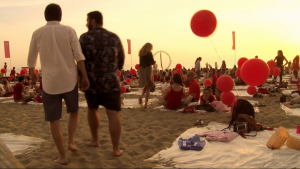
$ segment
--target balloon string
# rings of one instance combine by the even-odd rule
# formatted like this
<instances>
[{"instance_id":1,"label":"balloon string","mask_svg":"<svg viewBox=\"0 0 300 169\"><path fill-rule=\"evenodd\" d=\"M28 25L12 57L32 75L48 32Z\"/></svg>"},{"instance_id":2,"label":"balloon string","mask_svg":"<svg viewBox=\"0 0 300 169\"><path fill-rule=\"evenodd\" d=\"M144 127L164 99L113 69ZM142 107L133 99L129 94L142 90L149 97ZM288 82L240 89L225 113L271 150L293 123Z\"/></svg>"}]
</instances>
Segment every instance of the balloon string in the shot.
<instances>
[{"instance_id":1,"label":"balloon string","mask_svg":"<svg viewBox=\"0 0 300 169\"><path fill-rule=\"evenodd\" d=\"M213 43L211 39L209 37L209 39L211 42L220 60L221 60L221 59Z\"/></svg>"}]
</instances>

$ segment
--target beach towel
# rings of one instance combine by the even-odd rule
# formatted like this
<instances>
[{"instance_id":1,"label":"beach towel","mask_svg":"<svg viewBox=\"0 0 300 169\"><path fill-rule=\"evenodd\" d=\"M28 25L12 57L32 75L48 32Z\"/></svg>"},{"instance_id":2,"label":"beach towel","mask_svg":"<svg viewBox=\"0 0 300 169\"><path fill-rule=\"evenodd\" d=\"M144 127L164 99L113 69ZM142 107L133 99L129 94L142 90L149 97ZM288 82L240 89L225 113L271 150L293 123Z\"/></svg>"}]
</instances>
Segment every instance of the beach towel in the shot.
<instances>
[{"instance_id":1,"label":"beach towel","mask_svg":"<svg viewBox=\"0 0 300 169\"><path fill-rule=\"evenodd\" d=\"M297 108L291 109L282 104L280 104L281 109L285 111L286 115L293 116L300 116L300 108Z\"/></svg>"},{"instance_id":2,"label":"beach towel","mask_svg":"<svg viewBox=\"0 0 300 169\"><path fill-rule=\"evenodd\" d=\"M206 131L208 132L199 133L201 134L196 134L196 136L202 137L206 137L206 140L209 141L213 141L228 142L232 141L234 139L239 136L239 134L235 132L221 131Z\"/></svg>"},{"instance_id":3,"label":"beach towel","mask_svg":"<svg viewBox=\"0 0 300 169\"><path fill-rule=\"evenodd\" d=\"M4 134L0 134L0 138L6 145L13 154L14 156L19 155L26 154L35 151L39 149L41 144L46 141L46 140L38 138L21 135L16 135L12 133L2 133Z\"/></svg>"},{"instance_id":4,"label":"beach towel","mask_svg":"<svg viewBox=\"0 0 300 169\"><path fill-rule=\"evenodd\" d=\"M194 136L188 139L186 139L180 138L178 141L179 148L183 150L192 150L201 151L204 147L206 143L205 144L205 140L202 140L202 142L198 136Z\"/></svg>"}]
</instances>

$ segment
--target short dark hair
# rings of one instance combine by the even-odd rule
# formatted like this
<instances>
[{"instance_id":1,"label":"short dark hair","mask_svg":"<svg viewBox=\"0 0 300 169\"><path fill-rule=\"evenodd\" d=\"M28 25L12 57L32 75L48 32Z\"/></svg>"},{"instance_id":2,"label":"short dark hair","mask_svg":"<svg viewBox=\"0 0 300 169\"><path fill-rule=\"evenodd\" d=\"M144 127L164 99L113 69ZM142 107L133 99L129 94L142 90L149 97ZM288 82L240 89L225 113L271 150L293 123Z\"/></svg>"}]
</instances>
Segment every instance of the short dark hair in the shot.
<instances>
[{"instance_id":1,"label":"short dark hair","mask_svg":"<svg viewBox=\"0 0 300 169\"><path fill-rule=\"evenodd\" d=\"M12 68L15 69L15 67Z\"/></svg>"},{"instance_id":2,"label":"short dark hair","mask_svg":"<svg viewBox=\"0 0 300 169\"><path fill-rule=\"evenodd\" d=\"M180 74L176 73L173 75L173 82L178 84L182 86L183 86L182 80Z\"/></svg>"},{"instance_id":3,"label":"short dark hair","mask_svg":"<svg viewBox=\"0 0 300 169\"><path fill-rule=\"evenodd\" d=\"M170 79L169 75L168 77L165 78L166 81L169 81Z\"/></svg>"},{"instance_id":4,"label":"short dark hair","mask_svg":"<svg viewBox=\"0 0 300 169\"><path fill-rule=\"evenodd\" d=\"M93 12L89 12L87 15L90 20L94 19L97 24L103 25L103 18L102 14L98 11L91 11Z\"/></svg>"},{"instance_id":5,"label":"short dark hair","mask_svg":"<svg viewBox=\"0 0 300 169\"><path fill-rule=\"evenodd\" d=\"M46 21L61 21L62 15L62 11L59 5L52 3L48 5L47 6L45 9L44 13Z\"/></svg>"},{"instance_id":6,"label":"short dark hair","mask_svg":"<svg viewBox=\"0 0 300 169\"><path fill-rule=\"evenodd\" d=\"M20 83L24 80L24 76L20 76L18 79L18 80Z\"/></svg>"}]
</instances>

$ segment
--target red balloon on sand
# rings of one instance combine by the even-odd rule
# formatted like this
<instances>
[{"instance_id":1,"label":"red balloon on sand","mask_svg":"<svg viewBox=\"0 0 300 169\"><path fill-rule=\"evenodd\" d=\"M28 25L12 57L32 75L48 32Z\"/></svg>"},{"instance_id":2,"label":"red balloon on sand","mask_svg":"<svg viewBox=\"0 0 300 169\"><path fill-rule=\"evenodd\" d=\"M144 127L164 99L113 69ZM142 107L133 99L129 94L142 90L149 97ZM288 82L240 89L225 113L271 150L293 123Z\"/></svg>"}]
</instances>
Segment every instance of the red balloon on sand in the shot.
<instances>
[{"instance_id":1,"label":"red balloon on sand","mask_svg":"<svg viewBox=\"0 0 300 169\"><path fill-rule=\"evenodd\" d=\"M270 68L270 75L274 75L275 73L275 69L274 68Z\"/></svg>"},{"instance_id":2,"label":"red balloon on sand","mask_svg":"<svg viewBox=\"0 0 300 169\"><path fill-rule=\"evenodd\" d=\"M135 75L136 74L136 70L132 69L131 69L130 73L132 74L130 75Z\"/></svg>"},{"instance_id":3,"label":"red balloon on sand","mask_svg":"<svg viewBox=\"0 0 300 169\"><path fill-rule=\"evenodd\" d=\"M275 68L276 66L276 62L272 60L269 60L267 63L270 68Z\"/></svg>"},{"instance_id":4,"label":"red balloon on sand","mask_svg":"<svg viewBox=\"0 0 300 169\"><path fill-rule=\"evenodd\" d=\"M238 67L241 68L245 61L246 62L248 59L244 57L243 57L239 59L238 62Z\"/></svg>"},{"instance_id":5,"label":"red balloon on sand","mask_svg":"<svg viewBox=\"0 0 300 169\"><path fill-rule=\"evenodd\" d=\"M277 67L276 68L275 66L274 71L275 69L274 76L278 76L280 74L281 70Z\"/></svg>"},{"instance_id":6,"label":"red balloon on sand","mask_svg":"<svg viewBox=\"0 0 300 169\"><path fill-rule=\"evenodd\" d=\"M219 77L216 84L217 84L217 87L220 91L225 92L229 92L233 89L234 85L233 79L229 76L228 75L224 75L220 77Z\"/></svg>"},{"instance_id":7,"label":"red balloon on sand","mask_svg":"<svg viewBox=\"0 0 300 169\"><path fill-rule=\"evenodd\" d=\"M211 35L215 30L217 25L217 20L215 16L211 11L207 10L202 10L195 13L192 18L190 24L192 31L195 35L202 37L207 37Z\"/></svg>"},{"instance_id":8,"label":"red balloon on sand","mask_svg":"<svg viewBox=\"0 0 300 169\"><path fill-rule=\"evenodd\" d=\"M235 97L233 93L231 92L223 92L221 95L221 101L226 105L230 105L235 101Z\"/></svg>"},{"instance_id":9,"label":"red balloon on sand","mask_svg":"<svg viewBox=\"0 0 300 169\"><path fill-rule=\"evenodd\" d=\"M263 60L259 59L253 59L247 60L243 65L241 69L241 76L244 82L249 85L252 86L258 86L266 82L267 78L269 77L269 73L270 73L269 67Z\"/></svg>"},{"instance_id":10,"label":"red balloon on sand","mask_svg":"<svg viewBox=\"0 0 300 169\"><path fill-rule=\"evenodd\" d=\"M236 77L240 78L241 80L240 68L238 68L235 73Z\"/></svg>"},{"instance_id":11,"label":"red balloon on sand","mask_svg":"<svg viewBox=\"0 0 300 169\"><path fill-rule=\"evenodd\" d=\"M247 93L250 95L254 95L257 91L255 86L249 86L247 89Z\"/></svg>"}]
</instances>

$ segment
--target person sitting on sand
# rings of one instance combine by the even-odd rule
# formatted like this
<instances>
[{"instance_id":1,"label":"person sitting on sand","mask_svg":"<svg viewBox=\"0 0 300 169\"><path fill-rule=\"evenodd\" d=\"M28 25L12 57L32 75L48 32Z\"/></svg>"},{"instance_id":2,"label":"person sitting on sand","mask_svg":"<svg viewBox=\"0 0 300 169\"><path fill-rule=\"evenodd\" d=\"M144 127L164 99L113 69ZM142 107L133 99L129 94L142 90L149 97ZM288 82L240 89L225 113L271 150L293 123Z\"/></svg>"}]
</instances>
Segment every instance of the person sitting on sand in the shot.
<instances>
[{"instance_id":1,"label":"person sitting on sand","mask_svg":"<svg viewBox=\"0 0 300 169\"><path fill-rule=\"evenodd\" d=\"M295 69L294 68L293 72L290 77L290 83L293 84L297 84L299 80L298 73L299 72Z\"/></svg>"},{"instance_id":2,"label":"person sitting on sand","mask_svg":"<svg viewBox=\"0 0 300 169\"><path fill-rule=\"evenodd\" d=\"M201 93L200 85L195 78L195 73L193 71L189 71L187 75L187 79L189 82L189 90L186 94L186 98L191 97L191 102L198 102L200 98L200 91ZM187 99L186 101L187 105L189 102Z\"/></svg>"},{"instance_id":3,"label":"person sitting on sand","mask_svg":"<svg viewBox=\"0 0 300 169\"><path fill-rule=\"evenodd\" d=\"M28 102L32 100L33 96L34 95L30 94L28 96L28 92L29 88L28 87L24 88L22 83L24 82L24 76L20 76L18 79L19 83L16 83L15 87L14 85L14 92L13 97L15 102ZM22 94L24 93L25 95Z\"/></svg>"},{"instance_id":4,"label":"person sitting on sand","mask_svg":"<svg viewBox=\"0 0 300 169\"><path fill-rule=\"evenodd\" d=\"M166 79L165 80L166 76L166 72L163 72L161 77L160 78L160 82L165 83Z\"/></svg>"},{"instance_id":5,"label":"person sitting on sand","mask_svg":"<svg viewBox=\"0 0 300 169\"><path fill-rule=\"evenodd\" d=\"M5 94L2 84L0 84L0 97L4 97Z\"/></svg>"},{"instance_id":6,"label":"person sitting on sand","mask_svg":"<svg viewBox=\"0 0 300 169\"><path fill-rule=\"evenodd\" d=\"M2 81L1 82L3 86L3 90L5 91L4 96L5 97L9 97L13 95L13 90L9 83L7 79L2 79Z\"/></svg>"},{"instance_id":7,"label":"person sitting on sand","mask_svg":"<svg viewBox=\"0 0 300 169\"><path fill-rule=\"evenodd\" d=\"M172 110L180 109L184 107L185 104L184 103L182 100L183 99L185 90L183 86L181 76L177 73L173 75L173 80L174 84L168 87L165 94L163 98L165 100L163 104L165 108Z\"/></svg>"},{"instance_id":8,"label":"person sitting on sand","mask_svg":"<svg viewBox=\"0 0 300 169\"><path fill-rule=\"evenodd\" d=\"M286 102L282 104L289 108L292 109L296 108L300 108L300 96L298 96L294 98L287 102Z\"/></svg>"},{"instance_id":9,"label":"person sitting on sand","mask_svg":"<svg viewBox=\"0 0 300 169\"><path fill-rule=\"evenodd\" d=\"M161 91L163 97L166 93L166 91L170 86L170 77L166 77L166 79L165 77L166 81L162 86L162 88Z\"/></svg>"},{"instance_id":10,"label":"person sitting on sand","mask_svg":"<svg viewBox=\"0 0 300 169\"><path fill-rule=\"evenodd\" d=\"M212 91L210 87L206 87L203 92L203 95L201 95L200 100L200 105L202 105L212 103L215 99L216 98L212 95Z\"/></svg>"}]
</instances>

